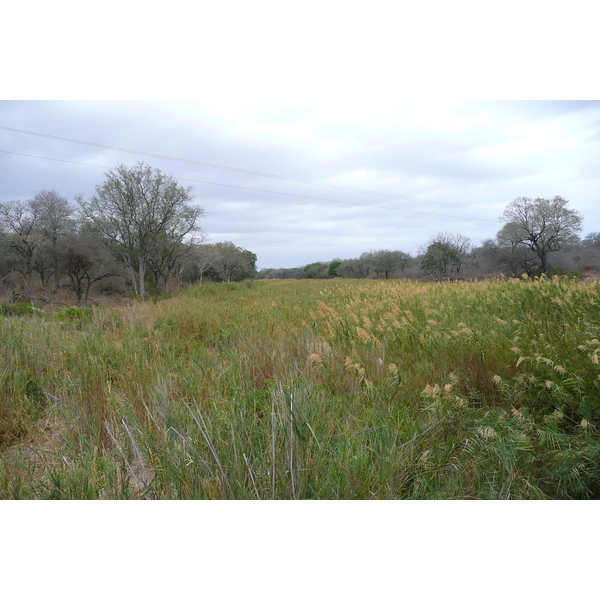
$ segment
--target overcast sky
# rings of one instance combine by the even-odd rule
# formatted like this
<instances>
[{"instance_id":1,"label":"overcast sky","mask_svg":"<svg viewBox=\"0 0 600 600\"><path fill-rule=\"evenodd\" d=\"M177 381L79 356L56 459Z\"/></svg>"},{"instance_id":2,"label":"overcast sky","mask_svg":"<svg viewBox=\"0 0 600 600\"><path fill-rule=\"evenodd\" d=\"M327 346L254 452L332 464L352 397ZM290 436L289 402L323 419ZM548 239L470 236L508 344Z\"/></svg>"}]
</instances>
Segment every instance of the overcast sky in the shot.
<instances>
[{"instance_id":1,"label":"overcast sky","mask_svg":"<svg viewBox=\"0 0 600 600\"><path fill-rule=\"evenodd\" d=\"M578 93L567 74L590 78L585 61L561 63L546 45L547 64L538 62L536 39L523 41L518 52L496 49L508 32L502 19L512 23L513 37L526 33L525 26L502 16L497 29L473 28L468 23L451 35L445 25L455 12L433 3L442 13L428 21L427 39L415 34L411 24L428 16L427 10L394 20L377 2L370 11L305 8L300 13L273 3L259 3L259 9L242 8L228 15L227 7L204 12L200 30L179 17L157 15L146 24L166 27L175 22L179 30L168 46L169 50L186 40L181 53L164 54L165 46L153 45L142 55L117 24L111 48L86 54L82 63L73 48L91 46L87 31L72 31L65 42L58 31L50 48L25 57L20 67L8 72L15 87L5 88L0 105L0 201L26 200L42 189L54 189L72 201L76 193L90 198L108 168L144 161L194 187L194 201L206 209L203 227L212 242L228 240L257 254L259 268L300 266L312 262L356 257L371 249L399 249L415 255L438 231L460 232L477 244L496 235L504 207L517 196L544 197L564 196L584 217L584 233L600 230L600 103ZM587 100L489 100L481 98L550 98L558 80L563 84L555 97ZM566 38L572 46L584 37L588 21L583 19L580 31ZM551 21L539 24L565 28L565 16L555 12ZM486 14L473 4L470 19L485 18ZM173 102L163 97L194 98Z\"/></svg>"}]
</instances>

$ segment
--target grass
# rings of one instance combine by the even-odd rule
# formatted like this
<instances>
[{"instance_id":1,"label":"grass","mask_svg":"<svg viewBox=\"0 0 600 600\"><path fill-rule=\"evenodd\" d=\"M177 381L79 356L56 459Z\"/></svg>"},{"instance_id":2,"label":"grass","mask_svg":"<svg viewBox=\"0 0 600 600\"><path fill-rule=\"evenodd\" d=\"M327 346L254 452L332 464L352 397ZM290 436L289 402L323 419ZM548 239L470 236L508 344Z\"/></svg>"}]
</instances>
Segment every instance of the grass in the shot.
<instances>
[{"instance_id":1,"label":"grass","mask_svg":"<svg viewBox=\"0 0 600 600\"><path fill-rule=\"evenodd\" d=\"M198 286L163 301L90 309L49 309L16 315L5 310L0 316L0 498L306 499L485 499L600 498L600 365L600 287L593 283L547 278L468 283L352 280L267 281Z\"/></svg>"}]
</instances>

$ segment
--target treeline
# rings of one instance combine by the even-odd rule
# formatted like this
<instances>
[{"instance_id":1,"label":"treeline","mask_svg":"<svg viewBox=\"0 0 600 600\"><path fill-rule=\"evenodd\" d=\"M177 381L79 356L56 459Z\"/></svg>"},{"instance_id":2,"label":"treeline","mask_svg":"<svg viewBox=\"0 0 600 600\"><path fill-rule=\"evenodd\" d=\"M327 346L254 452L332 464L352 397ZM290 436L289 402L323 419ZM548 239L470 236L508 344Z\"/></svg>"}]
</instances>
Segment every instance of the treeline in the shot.
<instances>
[{"instance_id":1,"label":"treeline","mask_svg":"<svg viewBox=\"0 0 600 600\"><path fill-rule=\"evenodd\" d=\"M106 174L103 184L96 187L96 194L88 200L78 196L73 204L56 191L40 191L31 200L0 203L0 279L4 287L29 295L33 290L56 291L66 288L73 291L79 302L87 302L93 287L94 293L145 296L149 293L167 292L171 284L198 283L205 281L235 281L256 276L256 255L230 242L206 243L206 236L198 223L205 210L192 204L192 190L181 186L175 179L142 163L134 167L120 166Z\"/></svg>"},{"instance_id":2,"label":"treeline","mask_svg":"<svg viewBox=\"0 0 600 600\"><path fill-rule=\"evenodd\" d=\"M503 275L515 277L551 272L566 273L600 269L600 233L591 233L580 239L583 217L567 207L568 202L558 195L553 200L518 198L508 205L502 216L505 223L495 237L476 246L463 234L443 232L430 239L415 256L400 250L371 250L353 258L311 263L297 268L263 269L257 273L255 254L228 241L209 244L199 222L204 215L204 208L192 205L192 188L182 186L172 177L139 162L134 168L121 165L105 174L104 182L96 187L96 194L87 200L80 196L72 203L55 191L40 191L31 200L0 203L0 281L5 289L27 295L38 289L45 291L72 290L80 304L89 301L90 293L145 296L169 291L170 287L195 283L280 278L359 278L470 279Z\"/></svg>"},{"instance_id":3,"label":"treeline","mask_svg":"<svg viewBox=\"0 0 600 600\"><path fill-rule=\"evenodd\" d=\"M281 278L402 278L444 280L451 278L468 279L504 276L519 277L525 274L531 277L542 273L577 274L600 270L600 232L591 233L582 238L578 234L582 228L583 216L567 207L568 202L559 195L550 200L539 198L517 198L508 205L502 216L505 223L495 238L486 240L479 246L474 245L469 238L459 233L442 232L430 239L415 256L399 250L371 250L362 254L357 258L337 259L327 262L317 262L291 269L262 269L257 276L262 279Z\"/></svg>"}]
</instances>

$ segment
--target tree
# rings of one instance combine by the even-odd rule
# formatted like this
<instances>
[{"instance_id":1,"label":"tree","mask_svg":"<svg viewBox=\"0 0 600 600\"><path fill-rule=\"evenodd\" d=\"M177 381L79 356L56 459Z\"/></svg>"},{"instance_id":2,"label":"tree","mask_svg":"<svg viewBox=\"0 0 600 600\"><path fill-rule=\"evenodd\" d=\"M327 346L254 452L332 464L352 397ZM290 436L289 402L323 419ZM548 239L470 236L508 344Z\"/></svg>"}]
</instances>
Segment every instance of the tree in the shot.
<instances>
[{"instance_id":1,"label":"tree","mask_svg":"<svg viewBox=\"0 0 600 600\"><path fill-rule=\"evenodd\" d=\"M582 242L582 248L600 248L600 232L591 232L585 236Z\"/></svg>"},{"instance_id":2,"label":"tree","mask_svg":"<svg viewBox=\"0 0 600 600\"><path fill-rule=\"evenodd\" d=\"M425 271L437 281L445 279L454 272L458 275L463 264L471 249L471 243L469 238L459 233L455 234L447 232L443 232L438 234L431 239L428 246L421 259L421 269Z\"/></svg>"},{"instance_id":3,"label":"tree","mask_svg":"<svg viewBox=\"0 0 600 600\"><path fill-rule=\"evenodd\" d=\"M347 259L342 262L337 271L340 276L346 278L363 278L367 277L369 272L368 253L363 253L360 258L351 259Z\"/></svg>"},{"instance_id":4,"label":"tree","mask_svg":"<svg viewBox=\"0 0 600 600\"><path fill-rule=\"evenodd\" d=\"M497 263L502 266L508 268L510 276L518 277L525 273L530 277L534 275L535 266L537 262L537 256L532 249L518 242L519 235L514 231L518 229L517 223L509 223L502 228L497 234L496 255Z\"/></svg>"},{"instance_id":5,"label":"tree","mask_svg":"<svg viewBox=\"0 0 600 600\"><path fill-rule=\"evenodd\" d=\"M205 273L211 269L217 260L217 254L212 244L201 244L194 245L189 255L188 260L183 270L183 274L187 281L198 282L202 284Z\"/></svg>"},{"instance_id":6,"label":"tree","mask_svg":"<svg viewBox=\"0 0 600 600\"><path fill-rule=\"evenodd\" d=\"M447 278L452 263L454 259L454 253L449 244L439 241L434 241L428 246L426 251L421 260L421 268L425 271L437 281L441 281Z\"/></svg>"},{"instance_id":7,"label":"tree","mask_svg":"<svg viewBox=\"0 0 600 600\"><path fill-rule=\"evenodd\" d=\"M328 274L329 264L324 262L316 262L305 265L303 269L303 277L310 279L323 279L327 278Z\"/></svg>"},{"instance_id":8,"label":"tree","mask_svg":"<svg viewBox=\"0 0 600 600\"><path fill-rule=\"evenodd\" d=\"M26 202L20 201L12 201L0 205L0 232L14 260L17 271L23 275L25 286L29 290L34 269L34 254L43 241L43 237L40 232L38 226L40 218L40 212L38 207L30 201Z\"/></svg>"},{"instance_id":9,"label":"tree","mask_svg":"<svg viewBox=\"0 0 600 600\"><path fill-rule=\"evenodd\" d=\"M255 265L257 258L255 254L247 250L242 249L230 241L226 241L213 244L215 259L212 266L216 273L219 279L230 282L248 278L253 278L256 273Z\"/></svg>"},{"instance_id":10,"label":"tree","mask_svg":"<svg viewBox=\"0 0 600 600\"><path fill-rule=\"evenodd\" d=\"M401 251L391 251L386 249L376 251L372 250L368 253L364 253L361 258L365 258L370 266L372 266L377 278L383 273L385 279L389 279L390 275L396 270L404 271L411 255Z\"/></svg>"},{"instance_id":11,"label":"tree","mask_svg":"<svg viewBox=\"0 0 600 600\"><path fill-rule=\"evenodd\" d=\"M334 259L329 263L328 272L328 277L331 278L339 277L338 269L342 263L342 261L338 259Z\"/></svg>"},{"instance_id":12,"label":"tree","mask_svg":"<svg viewBox=\"0 0 600 600\"><path fill-rule=\"evenodd\" d=\"M501 218L506 223L498 235L499 237L530 249L535 253L541 262L541 271L546 272L548 268L548 253L556 251L565 245L577 243L578 239L577 233L582 229L582 216L574 210L567 208L568 201L560 196L555 196L552 200L540 198L533 199L524 197L518 197L507 206Z\"/></svg>"},{"instance_id":13,"label":"tree","mask_svg":"<svg viewBox=\"0 0 600 600\"><path fill-rule=\"evenodd\" d=\"M60 274L59 263L61 256L61 244L73 229L74 223L73 219L74 209L66 199L53 190L43 190L35 195L29 204L38 215L38 228L43 240L38 252L37 263L42 281L45 285L50 277L54 277L54 287L58 290L60 283ZM43 275L45 265L50 272L48 278Z\"/></svg>"},{"instance_id":14,"label":"tree","mask_svg":"<svg viewBox=\"0 0 600 600\"><path fill-rule=\"evenodd\" d=\"M103 279L117 275L109 270L115 264L111 254L102 242L101 238L93 233L82 231L73 234L64 241L64 248L60 260L61 271L65 273L70 281L69 286L75 293L80 304L88 302L92 284Z\"/></svg>"},{"instance_id":15,"label":"tree","mask_svg":"<svg viewBox=\"0 0 600 600\"><path fill-rule=\"evenodd\" d=\"M160 262L161 252L173 259L171 249L178 248L185 238L200 230L198 221L204 214L203 208L189 206L193 198L191 187L186 188L180 185L175 178L142 163L130 168L122 164L105 174L105 183L96 187L96 194L87 203L82 197L78 199L82 214L89 228L101 235L107 244L127 267L136 294L144 297L146 272L152 261ZM160 269L164 269L168 261L161 263Z\"/></svg>"}]
</instances>

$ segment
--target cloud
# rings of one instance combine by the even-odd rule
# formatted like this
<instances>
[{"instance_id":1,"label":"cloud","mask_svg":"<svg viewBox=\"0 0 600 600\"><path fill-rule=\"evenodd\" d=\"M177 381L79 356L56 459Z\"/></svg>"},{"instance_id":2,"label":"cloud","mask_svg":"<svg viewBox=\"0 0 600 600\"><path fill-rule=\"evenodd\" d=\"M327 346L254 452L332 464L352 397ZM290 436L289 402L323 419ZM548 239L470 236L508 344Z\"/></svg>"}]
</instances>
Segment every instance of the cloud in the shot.
<instances>
[{"instance_id":1,"label":"cloud","mask_svg":"<svg viewBox=\"0 0 600 600\"><path fill-rule=\"evenodd\" d=\"M78 192L90 197L106 169L143 160L193 186L196 202L207 209L203 227L214 241L230 240L257 253L259 267L291 267L336 257L354 257L369 249L386 248L416 253L420 246L439 231L449 230L467 235L477 243L494 236L500 226L497 219L508 202L520 195L551 197L561 193L586 216L586 224L600 221L600 208L597 201L598 176L594 161L599 152L599 103L447 102L442 101L382 103L382 112L360 108L360 101L334 112L329 104L224 111L200 102L4 102L0 102L0 125L106 145L112 149L0 130L0 150L53 158L60 162L0 153L0 169L11 176L0 178L0 201L28 198L41 189L54 189L72 199ZM118 147L225 167L219 168L117 151Z\"/></svg>"}]
</instances>

